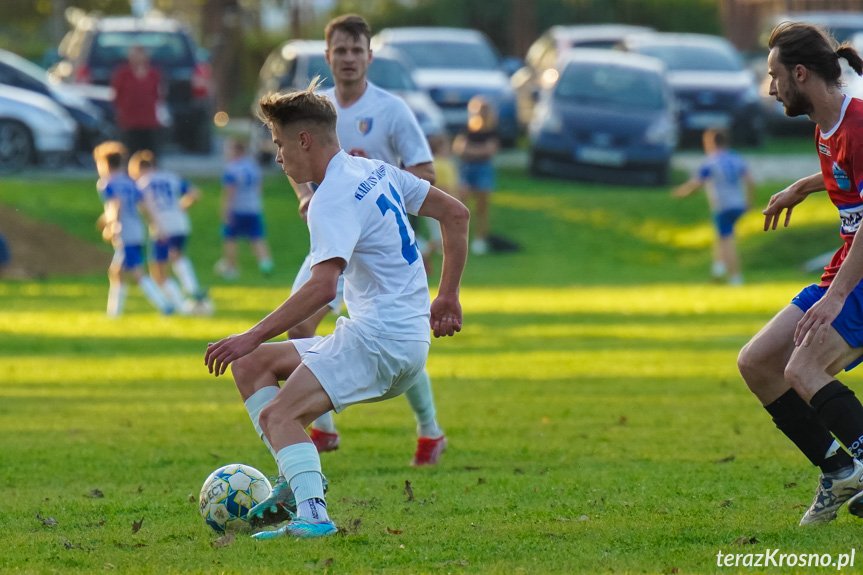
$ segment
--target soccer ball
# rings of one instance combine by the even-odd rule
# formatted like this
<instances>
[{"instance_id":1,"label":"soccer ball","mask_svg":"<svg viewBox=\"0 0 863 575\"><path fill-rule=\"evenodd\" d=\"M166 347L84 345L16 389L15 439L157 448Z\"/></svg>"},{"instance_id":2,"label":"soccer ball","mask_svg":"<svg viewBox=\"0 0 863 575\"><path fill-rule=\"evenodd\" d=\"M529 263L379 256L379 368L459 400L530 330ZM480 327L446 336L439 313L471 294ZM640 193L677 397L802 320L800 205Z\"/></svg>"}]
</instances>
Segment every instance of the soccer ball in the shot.
<instances>
[{"instance_id":1,"label":"soccer ball","mask_svg":"<svg viewBox=\"0 0 863 575\"><path fill-rule=\"evenodd\" d=\"M205 481L202 487L199 498L200 513L207 524L219 534L243 529L249 527L246 518L250 509L267 498L273 489L269 481L258 469L242 464L229 464L214 471Z\"/></svg>"}]
</instances>

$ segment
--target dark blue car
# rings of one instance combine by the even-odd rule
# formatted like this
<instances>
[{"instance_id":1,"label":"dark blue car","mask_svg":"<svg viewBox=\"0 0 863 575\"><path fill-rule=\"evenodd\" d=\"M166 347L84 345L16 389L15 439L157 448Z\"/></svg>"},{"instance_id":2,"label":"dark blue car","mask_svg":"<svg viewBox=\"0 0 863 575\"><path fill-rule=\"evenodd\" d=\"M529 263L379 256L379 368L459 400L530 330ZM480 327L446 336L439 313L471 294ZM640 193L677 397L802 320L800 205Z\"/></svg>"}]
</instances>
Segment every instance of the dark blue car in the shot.
<instances>
[{"instance_id":1,"label":"dark blue car","mask_svg":"<svg viewBox=\"0 0 863 575\"><path fill-rule=\"evenodd\" d=\"M557 65L558 74L545 74L548 84L544 89L529 128L530 142L530 172L535 175L555 175L579 179L631 184L665 184L668 180L671 155L677 143L676 112L672 92L666 80L663 64L654 58L605 50L575 49L563 55Z\"/></svg>"}]
</instances>

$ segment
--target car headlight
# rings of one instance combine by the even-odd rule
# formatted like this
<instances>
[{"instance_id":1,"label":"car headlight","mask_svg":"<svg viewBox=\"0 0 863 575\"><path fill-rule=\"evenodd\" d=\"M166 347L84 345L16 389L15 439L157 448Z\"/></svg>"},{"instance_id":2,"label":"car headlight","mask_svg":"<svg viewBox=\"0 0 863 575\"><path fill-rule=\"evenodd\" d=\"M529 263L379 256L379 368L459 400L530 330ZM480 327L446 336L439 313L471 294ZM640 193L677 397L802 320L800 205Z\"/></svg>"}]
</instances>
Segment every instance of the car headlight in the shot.
<instances>
[{"instance_id":1,"label":"car headlight","mask_svg":"<svg viewBox=\"0 0 863 575\"><path fill-rule=\"evenodd\" d=\"M645 142L652 144L664 144L673 147L676 143L676 132L675 125L669 116L663 115L656 119L648 128L645 133Z\"/></svg>"}]
</instances>

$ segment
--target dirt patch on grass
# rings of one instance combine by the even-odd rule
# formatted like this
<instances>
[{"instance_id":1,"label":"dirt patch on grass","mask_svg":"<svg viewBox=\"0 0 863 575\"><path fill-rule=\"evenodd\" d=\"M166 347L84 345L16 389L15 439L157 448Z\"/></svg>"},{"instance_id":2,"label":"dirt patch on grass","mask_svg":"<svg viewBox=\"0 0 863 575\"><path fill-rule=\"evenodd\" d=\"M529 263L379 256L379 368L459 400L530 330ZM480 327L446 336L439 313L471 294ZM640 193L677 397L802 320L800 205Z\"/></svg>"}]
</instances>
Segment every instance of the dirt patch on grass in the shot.
<instances>
[{"instance_id":1,"label":"dirt patch on grass","mask_svg":"<svg viewBox=\"0 0 863 575\"><path fill-rule=\"evenodd\" d=\"M83 275L101 271L106 272L112 258L111 254L101 250L96 246L70 234L57 225L45 223L25 215L13 208L0 204L0 231L5 237L11 259L5 268L0 269L0 277L10 279L41 279L58 275Z\"/></svg>"}]
</instances>

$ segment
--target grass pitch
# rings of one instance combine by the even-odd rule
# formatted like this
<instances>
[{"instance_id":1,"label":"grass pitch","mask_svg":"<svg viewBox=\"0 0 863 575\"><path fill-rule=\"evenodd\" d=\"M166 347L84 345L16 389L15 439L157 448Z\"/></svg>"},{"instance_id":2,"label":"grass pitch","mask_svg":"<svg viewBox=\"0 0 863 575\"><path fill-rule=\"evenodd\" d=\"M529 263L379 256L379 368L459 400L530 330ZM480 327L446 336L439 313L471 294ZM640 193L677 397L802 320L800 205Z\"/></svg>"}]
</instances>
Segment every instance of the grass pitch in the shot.
<instances>
[{"instance_id":1,"label":"grass pitch","mask_svg":"<svg viewBox=\"0 0 863 575\"><path fill-rule=\"evenodd\" d=\"M0 460L7 472L0 475L0 571L28 573L325 573L704 573L740 571L717 566L717 553L850 553L859 540L861 524L844 512L832 524L805 529L795 525L813 495L817 473L778 431L739 378L734 360L741 345L814 276L794 271L801 262L837 245L835 210L825 198L812 198L796 210L791 229L764 235L758 213L748 214L738 226L748 285L738 289L708 284L710 229L703 197L675 202L664 190L628 189L529 179L504 171L494 198L493 228L522 244L520 253L470 258L463 287L464 331L455 338L434 341L429 361L440 419L451 444L439 467L415 470L407 466L415 446L414 422L404 399L353 407L337 418L343 447L321 459L332 488L327 501L341 533L326 540L259 542L240 536L223 548L197 514L197 494L206 475L223 464L242 461L272 475L274 462L256 436L230 379L209 377L202 362L206 343L245 329L283 301L309 243L291 191L280 176L267 180L267 222L278 271L272 279L260 278L246 252L243 276L237 284L218 282L210 270L218 255L217 182L201 181L206 198L193 212L192 257L218 308L214 318L161 318L132 288L125 317L113 322L104 317L107 281L100 275L35 282L0 282ZM3 181L2 201L93 241L99 206L91 181L31 182ZM852 372L842 379L859 390L861 376ZM766 569L771 572L813 571L788 566ZM760 203L780 185L761 188Z\"/></svg>"}]
</instances>

